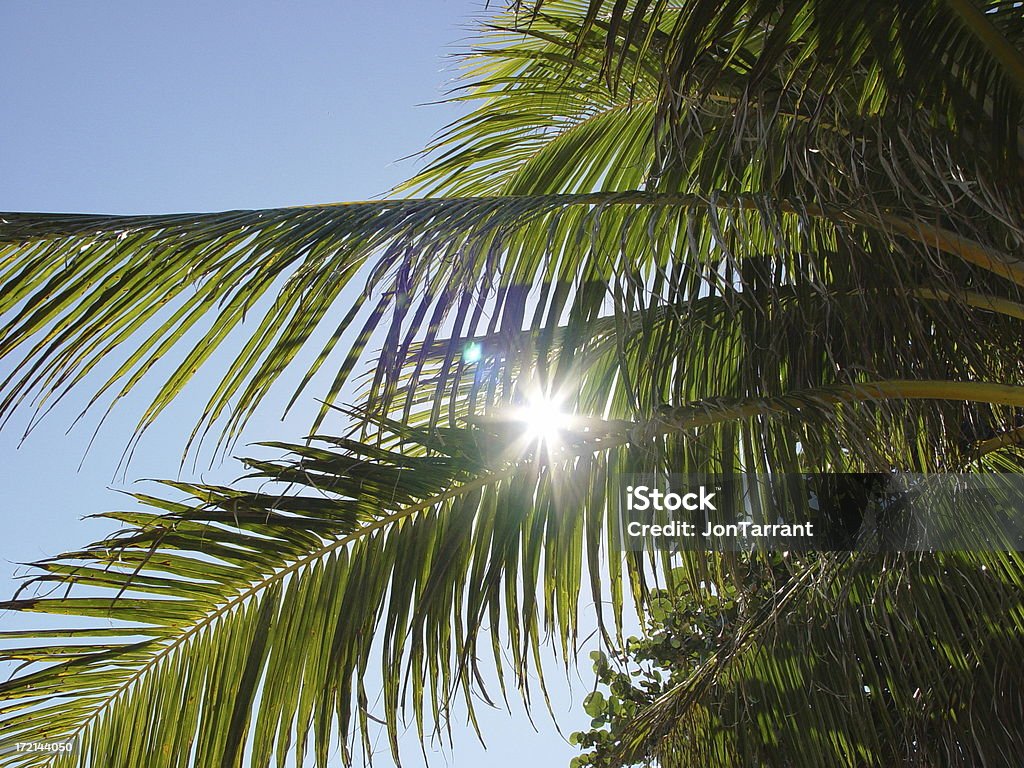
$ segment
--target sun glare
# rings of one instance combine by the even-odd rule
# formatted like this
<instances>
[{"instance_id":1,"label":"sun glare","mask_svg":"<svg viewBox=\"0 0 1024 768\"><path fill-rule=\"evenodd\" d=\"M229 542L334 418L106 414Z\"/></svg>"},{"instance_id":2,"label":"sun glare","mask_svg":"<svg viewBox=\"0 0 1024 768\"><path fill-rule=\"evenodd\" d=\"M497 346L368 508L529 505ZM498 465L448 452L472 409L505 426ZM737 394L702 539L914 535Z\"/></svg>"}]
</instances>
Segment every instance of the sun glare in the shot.
<instances>
[{"instance_id":1,"label":"sun glare","mask_svg":"<svg viewBox=\"0 0 1024 768\"><path fill-rule=\"evenodd\" d=\"M560 443L563 432L570 426L571 416L563 411L560 400L539 392L528 397L527 402L520 412L520 417L525 427L525 436L530 443L538 443L550 449Z\"/></svg>"}]
</instances>

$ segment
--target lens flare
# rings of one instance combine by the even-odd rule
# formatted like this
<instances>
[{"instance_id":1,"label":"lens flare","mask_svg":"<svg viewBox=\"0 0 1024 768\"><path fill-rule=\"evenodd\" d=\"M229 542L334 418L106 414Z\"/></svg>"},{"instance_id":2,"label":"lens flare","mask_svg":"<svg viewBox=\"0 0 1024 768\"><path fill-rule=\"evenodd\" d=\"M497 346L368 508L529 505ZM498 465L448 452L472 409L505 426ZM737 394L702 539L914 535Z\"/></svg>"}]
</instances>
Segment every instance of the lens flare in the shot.
<instances>
[{"instance_id":1,"label":"lens flare","mask_svg":"<svg viewBox=\"0 0 1024 768\"><path fill-rule=\"evenodd\" d=\"M563 432L571 427L571 416L563 411L561 400L536 391L528 397L526 403L519 413L520 419L524 425L525 438L531 443L537 443L549 449L556 447L561 443Z\"/></svg>"}]
</instances>

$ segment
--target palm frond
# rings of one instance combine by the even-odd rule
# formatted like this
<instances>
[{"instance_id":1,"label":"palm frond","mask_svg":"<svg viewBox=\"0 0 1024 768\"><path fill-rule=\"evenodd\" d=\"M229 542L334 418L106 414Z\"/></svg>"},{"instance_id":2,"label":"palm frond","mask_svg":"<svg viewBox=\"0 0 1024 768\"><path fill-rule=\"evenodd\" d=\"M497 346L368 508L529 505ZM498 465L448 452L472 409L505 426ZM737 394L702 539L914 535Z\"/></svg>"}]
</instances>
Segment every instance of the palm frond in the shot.
<instances>
[{"instance_id":1,"label":"palm frond","mask_svg":"<svg viewBox=\"0 0 1024 768\"><path fill-rule=\"evenodd\" d=\"M641 188L653 171L658 141L653 129L658 90L658 61L629 54L629 66L636 79L629 91L610 92L603 84L601 38L592 34L588 48L578 46L579 22L571 8L559 4L554 14L538 13L525 30L503 24L511 20L499 17L464 60L466 70L450 101L478 105L468 114L451 124L421 153L432 160L426 168L395 189L398 194L487 195L514 195L619 191Z\"/></svg>"},{"instance_id":2,"label":"palm frond","mask_svg":"<svg viewBox=\"0 0 1024 768\"><path fill-rule=\"evenodd\" d=\"M581 589L588 588L599 618L609 603L616 627L629 594L642 607L651 571L696 590L710 579L722 585L736 576L734 553L688 552L681 575L667 553L623 553L618 507L623 477L650 471L719 472L731 468L864 467L875 453L908 465L921 448L911 435L901 447L889 417L907 418L907 409L882 409L885 398L969 399L1021 405L1024 389L944 383L875 382L856 391L835 389L733 403L697 403L648 423L586 420L568 428L558 452L523 442L514 414L466 428L419 431L396 422L380 421L384 444L397 441L401 450L322 436L313 446L272 445L292 458L249 461L256 490L168 482L189 497L184 502L138 493L150 511L108 513L128 528L83 550L38 563L37 587L63 587L66 594L19 597L2 605L3 609L102 621L101 625L5 632L3 659L29 665L1 687L3 733L8 741L74 741L72 753L14 753L12 765L84 766L100 754L112 768L149 765L153 755L189 756L186 765L235 764L245 752L248 765L265 766L289 753L300 760L310 748L317 764L324 766L337 737L367 739L372 693L365 688L371 656L379 652L383 677L380 711L397 754L397 732L407 703L422 733L427 716L442 729L454 695L478 690L481 626L491 624L494 662L529 697L529 678L547 638L568 659L577 648ZM511 661L501 654L502 640L511 648Z\"/></svg>"},{"instance_id":3,"label":"palm frond","mask_svg":"<svg viewBox=\"0 0 1024 768\"><path fill-rule=\"evenodd\" d=\"M546 65L566 78L586 79L600 100L628 103L628 88L601 87L600 46L605 48L604 75L611 59L629 63L629 86L645 94L657 89L655 118L645 131L655 162L645 156L646 188L679 191L738 188L862 207L898 208L906 216L922 220L951 219L964 224L981 217L1008 227L1006 235L1020 242L1022 98L1014 82L1010 51L1021 46L1020 9L995 1L979 9L971 3L880 3L867 7L835 1L703 3L679 5L664 3L595 3L540 3L519 27L523 35L545 41L544 54L562 57ZM477 144L460 154L482 153L492 139L522 135L492 123L465 126ZM490 111L499 114L501 98L484 84L470 84L472 97L490 99ZM518 71L532 82L540 82L527 64ZM559 37L549 33L554 18L564 30ZM481 174L474 192L488 188L489 180ZM544 135L544 125L536 124L535 143ZM427 175L451 162L446 156ZM544 92L562 94L553 83Z\"/></svg>"},{"instance_id":4,"label":"palm frond","mask_svg":"<svg viewBox=\"0 0 1024 768\"><path fill-rule=\"evenodd\" d=\"M863 95L864 104L876 109L903 93L906 81L912 81L927 109L936 109L952 78L980 99L993 98L1006 105L1006 92L1024 97L1024 60L1019 53L1023 34L1019 7L1001 0L936 0L928 2L871 3L854 7L832 0L806 0L784 4L755 0L726 3L695 3L682 7L668 2L591 0L585 4L544 0L532 3L529 16L512 15L527 30L544 10L563 9L578 21L579 51L588 48L588 37L596 28L604 34L605 66L631 55L633 51L648 52L655 37L662 56L664 84L685 84L696 62L708 54L741 61L747 56L754 82L775 72L788 70L796 81L805 76L834 88L859 70L870 87Z\"/></svg>"},{"instance_id":5,"label":"palm frond","mask_svg":"<svg viewBox=\"0 0 1024 768\"><path fill-rule=\"evenodd\" d=\"M807 563L800 574L779 584L775 595L754 604L738 626L724 630L718 650L681 684L664 694L624 730L620 755L625 764L656 756L660 765L712 764L716 765L817 766L823 759L835 765L963 766L1012 763L1021 746L1020 730L1008 724L1021 706L1020 667L1012 661L1022 652L1022 564L1019 552L987 552L864 556ZM969 609L957 596L970 595Z\"/></svg>"},{"instance_id":6,"label":"palm frond","mask_svg":"<svg viewBox=\"0 0 1024 768\"><path fill-rule=\"evenodd\" d=\"M94 403L113 405L159 369L165 379L137 424L142 432L221 347L238 349L200 413L193 440L218 424L226 447L284 371L298 368L301 376L291 404L317 379L316 396L335 403L368 346L383 345L374 393L386 401L389 382L415 344L431 345L440 336L553 331L566 316L599 313L633 291L630 284L662 271L664 291L703 290L693 276L704 270L709 287L727 271L742 282L741 262L771 256L795 275L812 267L819 283L845 261L860 260L905 281L907 262L919 262L930 280L909 276L914 289L950 293L983 276L955 270L935 254L948 253L1021 285L1021 184L1002 177L981 147L987 89L966 80L985 77L986 66L955 58L985 55L947 35L969 34L940 8L896 8L901 44L950 45L952 77L963 79L955 120L939 123L915 102L912 113L877 106L903 97L886 73L907 66L896 47L882 68L875 18L823 1L791 4L782 18L762 3L733 3L726 7L552 2L536 6L523 32L514 14L497 20L460 97L480 104L430 146L435 162L406 187L448 198L182 216L124 217L5 215L0 230L0 284L3 290L0 354L21 356L0 400L0 417L24 403L47 409L90 375ZM1001 6L985 14L985 23L1008 41L1020 33L1012 12ZM602 40L618 46L616 71L630 80L628 90L603 83L610 61ZM987 283L977 286L996 301L1017 301L1013 293ZM846 67L849 57L866 52L863 64ZM835 55L815 57L834 41Z\"/></svg>"},{"instance_id":7,"label":"palm frond","mask_svg":"<svg viewBox=\"0 0 1024 768\"><path fill-rule=\"evenodd\" d=\"M565 313L590 316L583 305L628 290L636 275L663 273L668 293L727 288L743 271L727 265L747 255L792 249L790 279L832 268L820 253L842 246L858 252L900 274L909 258L929 262L947 253L990 273L1024 283L1016 257L931 225L749 195L678 195L626 192L599 194L395 201L177 217L75 217L25 214L5 216L0 238L4 261L0 354L22 353L0 405L5 417L21 402L33 399L40 408L57 401L115 351L122 353L119 365L101 384L91 402L114 390L114 402L132 390L161 358L177 352L177 364L138 424L143 431L221 345L239 348L228 373L207 402L196 430L225 418L225 433L233 435L304 345L320 347L295 393L301 392L356 322L370 295L378 295L357 336L349 340L325 400L334 401L378 325L388 326L381 359L400 367L416 337L431 343L447 323L453 334L472 334L487 309L492 329L514 334L524 327L529 285L545 286L529 327L553 329ZM957 290L965 275L947 262L948 282L937 271L934 289ZM564 290L580 281L607 287L597 294ZM336 322L330 317L343 293L349 306ZM248 337L232 336L246 319L253 320ZM689 268L679 271L671 265L679 252ZM315 331L324 321L332 328L326 340Z\"/></svg>"},{"instance_id":8,"label":"palm frond","mask_svg":"<svg viewBox=\"0 0 1024 768\"><path fill-rule=\"evenodd\" d=\"M360 447L346 440L327 439L324 447L281 446L294 452L291 461L249 463L263 488L249 493L222 487L171 484L193 496L187 503L140 495L153 511L107 514L131 527L85 550L37 564L45 573L35 581L91 589L90 597L24 598L5 603L5 609L115 620L117 629L102 633L100 644L77 645L97 633L87 628L42 634L73 639L61 648L9 651L5 658L52 664L4 685L6 740L75 740L76 753L53 764L89 764L89 756L106 755L108 765L149 765L160 756L177 761L192 753L195 765L236 764L249 736L253 737L253 765L269 765L273 753L303 755L314 728L316 764L325 766L332 733L366 721L368 703L362 682L377 625L387 626L386 655L398 655L386 686L392 733L402 657L412 630L429 648L433 673L414 680L418 714L426 681L432 681L439 700L448 694L453 632L408 609L420 602L425 588L451 587L423 556L455 555L472 529L427 514L412 527L393 523L443 502L452 482L480 464L463 451L471 445L449 446L450 455L413 457ZM39 755L15 755L13 765L38 764ZM303 494L282 494L287 485L299 485ZM32 632L11 632L4 639L24 638ZM74 672L74 692L63 683ZM432 664L444 657L442 672Z\"/></svg>"}]
</instances>

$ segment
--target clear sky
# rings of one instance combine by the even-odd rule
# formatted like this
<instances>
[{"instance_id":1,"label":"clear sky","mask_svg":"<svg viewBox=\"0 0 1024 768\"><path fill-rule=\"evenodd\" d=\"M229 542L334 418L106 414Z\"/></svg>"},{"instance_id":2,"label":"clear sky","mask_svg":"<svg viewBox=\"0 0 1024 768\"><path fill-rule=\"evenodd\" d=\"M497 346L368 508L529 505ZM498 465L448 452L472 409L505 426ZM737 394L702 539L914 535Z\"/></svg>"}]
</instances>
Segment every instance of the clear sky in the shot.
<instances>
[{"instance_id":1,"label":"clear sky","mask_svg":"<svg viewBox=\"0 0 1024 768\"><path fill-rule=\"evenodd\" d=\"M6 73L0 104L0 211L135 213L220 210L364 199L380 194L415 171L415 161L395 162L419 148L457 113L449 106L415 106L441 98L454 73L445 55L464 49L471 22L483 13L483 0L404 0L386 3L324 2L136 2L105 0L89 3L8 0L0 9L0 69ZM5 492L0 513L0 587L12 593L17 563L52 555L102 537L107 527L83 516L131 504L117 491L139 478L176 476L183 446L182 424L195 419L204 382L198 381L196 397L175 404L145 438L124 477L114 473L146 393L125 403L105 424L86 456L95 417L66 432L83 404L84 391L59 406L21 443L31 413L26 409L0 431L0 474ZM534 713L538 734L517 706L511 715L499 710L482 718L489 749L484 753L469 728L457 729L455 752L434 752L430 765L565 765L576 752L558 734L544 711ZM308 409L281 423L279 405L262 408L242 440L301 438ZM554 706L566 735L589 721L578 704L591 680L588 668L570 695L553 667ZM240 470L231 462L195 472L186 466L182 478L230 481ZM405 766L423 762L413 740L406 740ZM0 617L1 627L14 628L23 619L9 614ZM0 360L0 376L7 376L11 365Z\"/></svg>"}]
</instances>

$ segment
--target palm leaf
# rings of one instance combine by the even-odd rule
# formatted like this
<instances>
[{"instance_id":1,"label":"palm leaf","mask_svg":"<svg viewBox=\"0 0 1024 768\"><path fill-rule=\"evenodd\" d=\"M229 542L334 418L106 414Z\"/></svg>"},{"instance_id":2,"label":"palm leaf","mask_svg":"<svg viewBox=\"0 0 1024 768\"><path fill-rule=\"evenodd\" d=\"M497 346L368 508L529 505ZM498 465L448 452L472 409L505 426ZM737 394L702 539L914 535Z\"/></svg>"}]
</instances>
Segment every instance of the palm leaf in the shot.
<instances>
[{"instance_id":1,"label":"palm leaf","mask_svg":"<svg viewBox=\"0 0 1024 768\"><path fill-rule=\"evenodd\" d=\"M110 766L151 765L156 754L181 765L237 764L266 765L291 753L300 761L310 748L317 765L325 765L337 734L368 733L370 693L365 688L371 654L379 652L383 679L381 712L395 753L406 688L422 735L427 714L438 728L448 719L453 693L477 690L480 626L492 624L494 661L525 692L546 637L568 658L579 643L579 593L588 580L599 617L607 600L619 628L625 594L613 585L626 575L633 599L643 606L649 568L694 590L711 578L721 585L735 577L735 554L689 553L681 576L666 553L613 555L621 546L617 502L621 477L648 471L720 471L726 466L760 466L748 449L755 434L806 447L793 467L804 471L816 461L837 467L835 442L863 449L846 459L848 468L864 468L869 444L897 451L885 399L965 399L1023 405L1024 389L942 382L878 382L856 389L828 389L746 401L696 403L647 423L586 421L568 427L559 453L522 443L514 413L470 428L418 431L395 422L380 422L382 443L399 441L401 452L338 438L321 438L312 446L275 445L292 458L248 461L257 490L168 482L191 499L136 495L151 511L108 513L128 528L83 550L38 563L35 585L66 587L64 595L19 597L2 605L5 609L103 621L104 625L4 632L4 658L30 665L1 687L3 732L9 741L73 741L72 753L13 753L11 765L87 765L100 754ZM910 461L919 447L908 438L901 461ZM666 441L660 452L644 448L651 439ZM511 648L510 661L501 653L501 637ZM847 418L850 408L867 409L856 419Z\"/></svg>"},{"instance_id":2,"label":"palm leaf","mask_svg":"<svg viewBox=\"0 0 1024 768\"><path fill-rule=\"evenodd\" d=\"M879 79L869 63L821 87L818 69L790 71L786 52L798 47L806 64L828 35L846 39L843 24L854 24L850 46L869 33L866 19L798 3L773 31L770 12L756 4L733 3L717 17L708 6L683 9L663 3L619 4L608 14L597 5L568 2L536 6L525 35L516 33L515 15L498 18L460 97L480 105L430 146L436 160L407 187L447 198L179 216L89 217L7 214L0 228L1 353L20 357L0 401L0 417L22 404L49 409L88 376L94 403L111 406L160 369L165 379L137 424L140 434L221 347L237 349L199 416L193 440L218 424L226 448L283 372L295 369L300 380L288 407L316 380L316 395L335 403L369 344L383 346L374 393L386 407L395 376L413 345L451 336L529 330L550 334L567 314L588 317L596 307L619 306L636 281L658 275L663 296L743 286L742 262L775 253L791 272L827 282L832 269L878 269L927 291L952 294L984 274L953 270L938 254L955 255L980 269L1022 283L1019 184L1008 186L991 165L938 154L966 138L975 157L987 129L978 87L964 85L973 100L942 126L915 105L916 130L905 130L906 117L867 107L862 90ZM673 89L673 118L665 124L665 61L675 55L689 62L694 89ZM606 89L604 35L622 41L620 71L630 77L631 89ZM710 40L717 29L725 37L699 55L672 53L684 28ZM986 18L1003 35L1017 35L1011 14L999 7ZM1014 303L1016 289L987 282L978 286L993 301ZM876 152L882 168L866 174L857 158ZM849 47L844 41L827 66L841 66ZM905 23L934 24L923 11ZM531 319L524 303L537 302Z\"/></svg>"},{"instance_id":3,"label":"palm leaf","mask_svg":"<svg viewBox=\"0 0 1024 768\"><path fill-rule=\"evenodd\" d=\"M661 765L713 764L718 765L814 766L824 759L838 765L974 766L981 760L994 764L1012 762L1021 745L1020 729L1002 726L1020 706L1020 668L1011 660L1021 653L1021 562L1018 552L865 556L834 562L810 562L796 578L784 580L723 638L716 653L681 684L667 692L625 729L621 756L628 763L656 756ZM970 610L953 595L971 594Z\"/></svg>"},{"instance_id":4,"label":"palm leaf","mask_svg":"<svg viewBox=\"0 0 1024 768\"><path fill-rule=\"evenodd\" d=\"M355 321L372 291L381 293L330 386L327 401L335 399L377 324L389 323L382 358L400 365L416 333L430 341L452 313L456 331L465 334L469 306L487 307L495 329L518 333L525 317L526 286L571 284L580 278L623 290L636 273L667 270L671 252L689 250L694 267L665 282L665 291L700 290L694 275L702 272L705 286L723 286L716 265L792 242L795 248L834 248L837 236L877 261L887 252L890 271L903 270L908 256L934 260L934 250L959 257L986 272L1023 282L1015 257L933 226L785 201L780 203L745 195L702 197L626 192L604 194L400 201L182 217L78 217L8 214L0 234L5 260L3 310L8 319L0 333L0 351L6 355L25 349L0 403L5 416L24 400L35 398L38 407L57 401L112 353L128 347L118 368L100 385L91 403L115 388L114 401L131 391L159 359L176 351L180 361L138 424L143 431L224 342L239 348L230 370L204 407L200 427L226 416L226 432L233 435L305 343L320 348L299 384L300 393ZM531 326L551 328L588 297L557 292L544 297ZM314 332L362 268L365 281L326 341ZM249 337L240 343L231 335L247 317L256 321ZM827 268L801 256L792 274ZM951 272L946 290L958 289L962 273Z\"/></svg>"}]
</instances>

